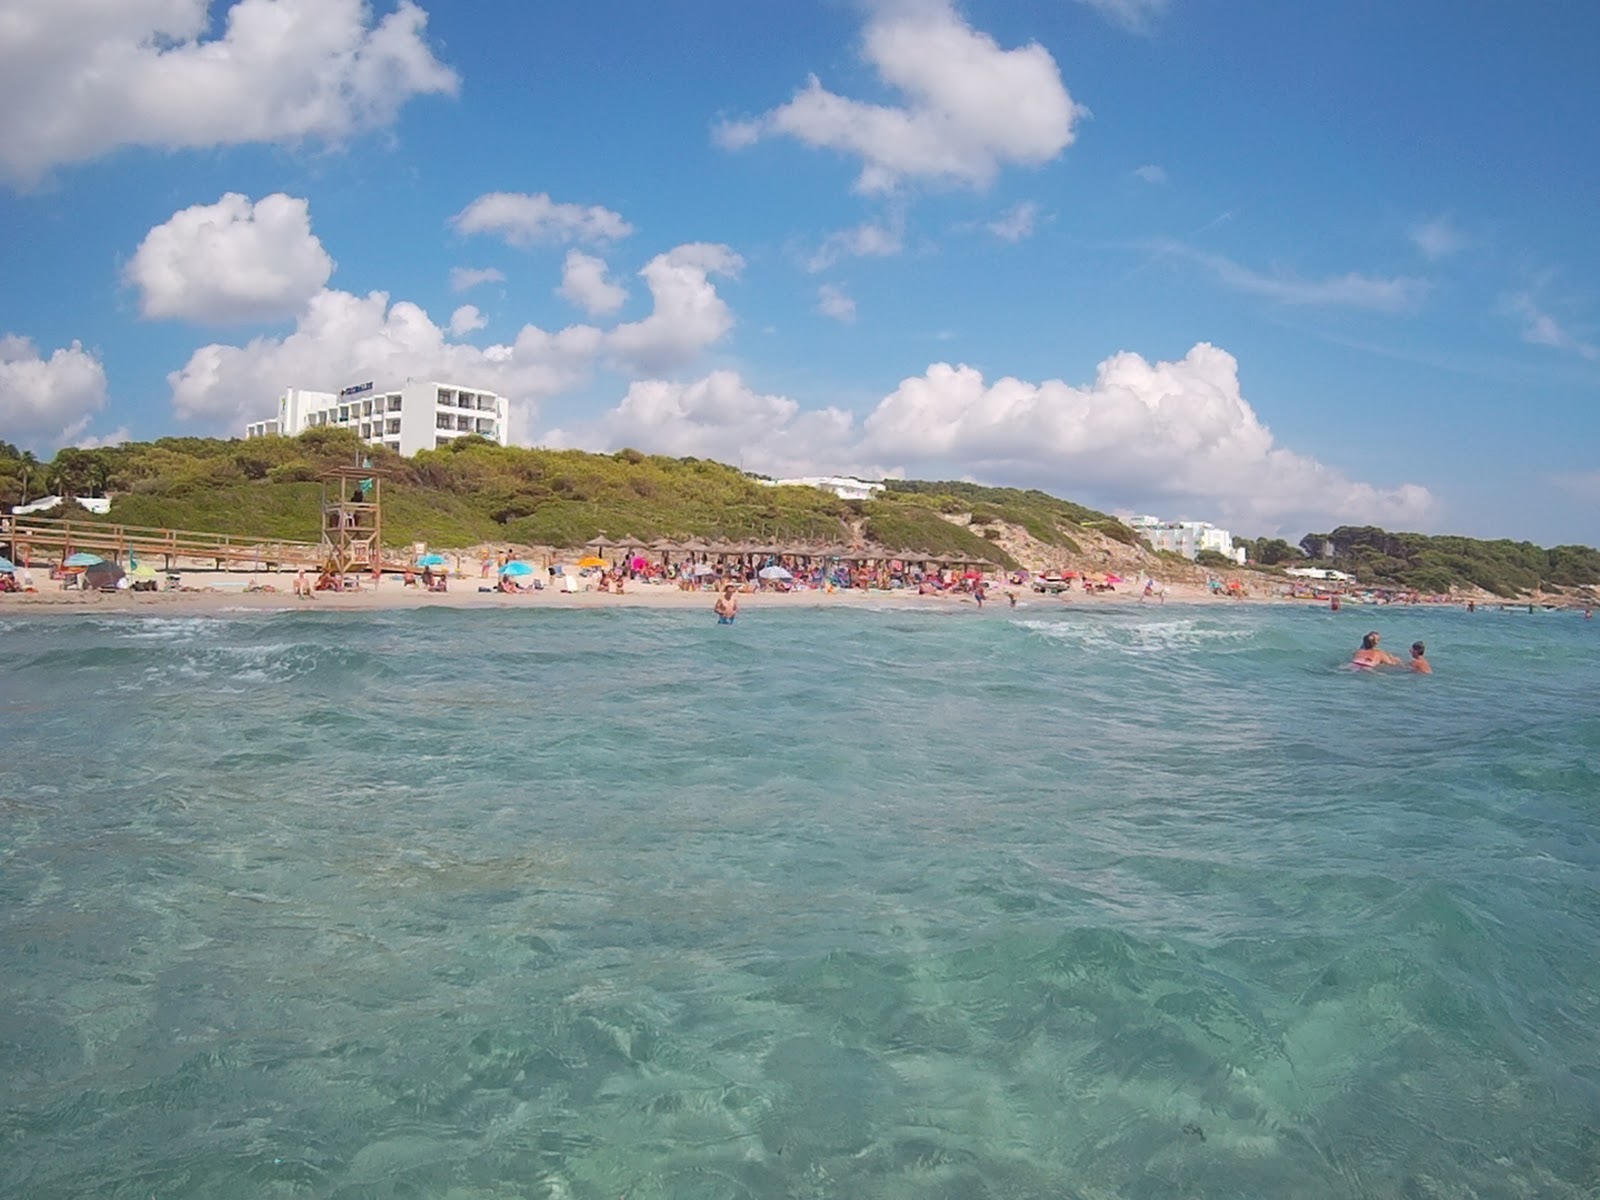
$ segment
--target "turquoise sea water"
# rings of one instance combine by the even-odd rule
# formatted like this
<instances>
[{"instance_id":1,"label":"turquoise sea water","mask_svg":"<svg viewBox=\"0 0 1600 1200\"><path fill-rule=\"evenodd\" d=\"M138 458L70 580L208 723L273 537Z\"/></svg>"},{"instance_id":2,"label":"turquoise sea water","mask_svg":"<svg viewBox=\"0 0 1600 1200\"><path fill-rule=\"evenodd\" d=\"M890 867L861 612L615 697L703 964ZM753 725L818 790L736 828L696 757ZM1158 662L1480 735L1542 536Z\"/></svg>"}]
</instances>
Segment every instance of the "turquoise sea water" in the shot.
<instances>
[{"instance_id":1,"label":"turquoise sea water","mask_svg":"<svg viewBox=\"0 0 1600 1200\"><path fill-rule=\"evenodd\" d=\"M1600 628L1574 614L1148 606L1087 612L1041 603L1014 610L749 610L725 630L705 612L469 611L243 614L206 618L0 617L0 818L0 1195L7 1197L659 1198L828 1197L1594 1197L1600 1173ZM1369 626L1393 649L1425 636L1437 675L1372 676L1339 667Z\"/></svg>"}]
</instances>

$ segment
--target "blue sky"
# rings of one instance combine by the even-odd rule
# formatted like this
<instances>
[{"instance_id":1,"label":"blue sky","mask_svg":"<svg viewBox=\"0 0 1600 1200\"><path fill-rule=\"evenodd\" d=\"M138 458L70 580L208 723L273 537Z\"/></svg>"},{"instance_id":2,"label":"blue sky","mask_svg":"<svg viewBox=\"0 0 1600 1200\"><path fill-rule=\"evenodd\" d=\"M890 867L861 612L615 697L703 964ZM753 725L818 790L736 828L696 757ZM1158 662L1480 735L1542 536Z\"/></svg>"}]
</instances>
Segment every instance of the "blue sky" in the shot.
<instances>
[{"instance_id":1,"label":"blue sky","mask_svg":"<svg viewBox=\"0 0 1600 1200\"><path fill-rule=\"evenodd\" d=\"M774 475L850 471L1034 486L1109 509L1214 520L1245 534L1299 534L1341 523L1594 543L1600 502L1600 71L1600 6L1568 0L1531 6L1422 0L1305 5L1259 0L829 0L781 7L738 0L594 0L586 5L290 0L121 0L109 18L99 0L9 1L0 29L0 437L37 449L184 433L233 435L272 410L278 390L424 375L495 388L512 398L517 442L715 457Z\"/></svg>"}]
</instances>

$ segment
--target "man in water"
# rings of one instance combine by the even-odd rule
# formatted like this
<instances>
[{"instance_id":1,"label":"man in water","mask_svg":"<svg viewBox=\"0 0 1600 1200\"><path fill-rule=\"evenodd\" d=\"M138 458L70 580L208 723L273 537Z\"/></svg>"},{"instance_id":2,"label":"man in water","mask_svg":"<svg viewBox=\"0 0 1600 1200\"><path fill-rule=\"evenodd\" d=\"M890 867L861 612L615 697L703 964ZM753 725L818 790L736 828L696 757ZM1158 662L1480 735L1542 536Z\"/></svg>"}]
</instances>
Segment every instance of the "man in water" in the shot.
<instances>
[{"instance_id":1,"label":"man in water","mask_svg":"<svg viewBox=\"0 0 1600 1200\"><path fill-rule=\"evenodd\" d=\"M738 604L735 594L735 585L728 584L713 606L720 624L727 625L733 624L737 616Z\"/></svg>"},{"instance_id":2,"label":"man in water","mask_svg":"<svg viewBox=\"0 0 1600 1200\"><path fill-rule=\"evenodd\" d=\"M1411 656L1410 669L1415 673L1432 674L1432 669L1425 656L1425 646L1423 642L1417 641L1412 644L1410 650Z\"/></svg>"},{"instance_id":3,"label":"man in water","mask_svg":"<svg viewBox=\"0 0 1600 1200\"><path fill-rule=\"evenodd\" d=\"M1352 662L1355 667L1366 669L1373 669L1380 666L1398 666L1402 663L1397 657L1379 648L1380 636L1378 632L1372 630L1364 636L1360 647L1353 656Z\"/></svg>"}]
</instances>

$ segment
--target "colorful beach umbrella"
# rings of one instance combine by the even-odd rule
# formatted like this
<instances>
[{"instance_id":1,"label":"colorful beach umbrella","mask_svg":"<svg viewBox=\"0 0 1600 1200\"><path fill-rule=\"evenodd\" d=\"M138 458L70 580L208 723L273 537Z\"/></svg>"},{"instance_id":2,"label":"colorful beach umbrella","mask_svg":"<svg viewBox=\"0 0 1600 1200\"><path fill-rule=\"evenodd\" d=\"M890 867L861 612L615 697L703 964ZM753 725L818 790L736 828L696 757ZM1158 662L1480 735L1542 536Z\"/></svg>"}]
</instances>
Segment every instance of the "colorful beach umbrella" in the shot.
<instances>
[{"instance_id":1,"label":"colorful beach umbrella","mask_svg":"<svg viewBox=\"0 0 1600 1200\"><path fill-rule=\"evenodd\" d=\"M80 552L70 555L65 561L63 566L72 567L87 567L106 561L99 556L85 552Z\"/></svg>"},{"instance_id":2,"label":"colorful beach umbrella","mask_svg":"<svg viewBox=\"0 0 1600 1200\"><path fill-rule=\"evenodd\" d=\"M527 576L535 573L535 569L530 564L516 560L508 562L501 570L499 574L515 577Z\"/></svg>"},{"instance_id":3,"label":"colorful beach umbrella","mask_svg":"<svg viewBox=\"0 0 1600 1200\"><path fill-rule=\"evenodd\" d=\"M434 553L424 555L417 560L417 566L439 566L446 565L446 560L443 555Z\"/></svg>"},{"instance_id":4,"label":"colorful beach umbrella","mask_svg":"<svg viewBox=\"0 0 1600 1200\"><path fill-rule=\"evenodd\" d=\"M15 566L13 562L4 556L0 556L0 573L10 574L15 572Z\"/></svg>"},{"instance_id":5,"label":"colorful beach umbrella","mask_svg":"<svg viewBox=\"0 0 1600 1200\"><path fill-rule=\"evenodd\" d=\"M606 566L606 559L591 555L577 559L577 566L581 568L602 567Z\"/></svg>"}]
</instances>

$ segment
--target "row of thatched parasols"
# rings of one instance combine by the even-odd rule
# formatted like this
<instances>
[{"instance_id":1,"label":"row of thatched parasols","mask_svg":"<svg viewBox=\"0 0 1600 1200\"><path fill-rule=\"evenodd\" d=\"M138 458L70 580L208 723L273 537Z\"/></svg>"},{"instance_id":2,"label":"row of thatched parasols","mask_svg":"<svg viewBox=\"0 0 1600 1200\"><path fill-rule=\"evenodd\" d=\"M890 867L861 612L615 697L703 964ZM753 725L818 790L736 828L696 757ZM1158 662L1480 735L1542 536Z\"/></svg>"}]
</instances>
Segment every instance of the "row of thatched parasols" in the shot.
<instances>
[{"instance_id":1,"label":"row of thatched parasols","mask_svg":"<svg viewBox=\"0 0 1600 1200\"><path fill-rule=\"evenodd\" d=\"M695 537L681 542L663 538L649 542L628 538L615 541L602 534L585 542L585 548L597 551L646 551L663 555L742 557L755 555L817 559L822 558L861 563L889 562L894 561L931 566L996 566L991 560L973 557L934 555L919 551L893 550L878 546L851 547L821 544L784 544L755 542L708 542Z\"/></svg>"}]
</instances>

